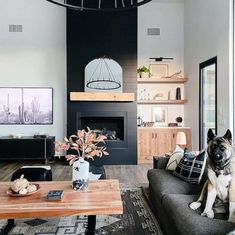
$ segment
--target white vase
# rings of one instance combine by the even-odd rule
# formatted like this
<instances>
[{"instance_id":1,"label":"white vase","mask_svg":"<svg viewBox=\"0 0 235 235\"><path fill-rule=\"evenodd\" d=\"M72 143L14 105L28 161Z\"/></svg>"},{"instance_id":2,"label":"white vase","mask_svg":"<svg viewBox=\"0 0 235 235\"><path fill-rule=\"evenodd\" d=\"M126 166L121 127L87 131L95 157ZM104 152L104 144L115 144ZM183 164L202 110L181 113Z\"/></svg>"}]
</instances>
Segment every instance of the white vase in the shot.
<instances>
[{"instance_id":1,"label":"white vase","mask_svg":"<svg viewBox=\"0 0 235 235\"><path fill-rule=\"evenodd\" d=\"M149 78L149 73L143 72L142 74L142 78L146 78L145 79Z\"/></svg>"},{"instance_id":2,"label":"white vase","mask_svg":"<svg viewBox=\"0 0 235 235\"><path fill-rule=\"evenodd\" d=\"M72 188L75 190L86 190L88 186L89 170L89 162L88 162L81 157L78 160L73 163L72 181Z\"/></svg>"}]
</instances>

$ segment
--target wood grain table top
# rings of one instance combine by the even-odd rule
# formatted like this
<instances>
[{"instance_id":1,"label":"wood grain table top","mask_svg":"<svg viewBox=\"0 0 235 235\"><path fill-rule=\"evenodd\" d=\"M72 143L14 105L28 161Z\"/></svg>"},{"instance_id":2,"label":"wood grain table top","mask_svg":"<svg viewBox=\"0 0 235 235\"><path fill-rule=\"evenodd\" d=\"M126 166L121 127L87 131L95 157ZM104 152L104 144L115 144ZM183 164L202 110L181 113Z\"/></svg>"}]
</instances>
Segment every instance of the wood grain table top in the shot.
<instances>
[{"instance_id":1,"label":"wood grain table top","mask_svg":"<svg viewBox=\"0 0 235 235\"><path fill-rule=\"evenodd\" d=\"M82 215L115 214L123 214L123 209L118 180L100 180L96 181L89 181L88 191L74 191L71 186L71 181L55 181L33 182L40 185L40 190L34 194L22 197L15 197L9 196L6 192L12 184L12 182L0 182L0 218L5 218L9 219L13 218L48 217ZM49 201L45 199L50 190L64 190L64 195L62 201Z\"/></svg>"}]
</instances>

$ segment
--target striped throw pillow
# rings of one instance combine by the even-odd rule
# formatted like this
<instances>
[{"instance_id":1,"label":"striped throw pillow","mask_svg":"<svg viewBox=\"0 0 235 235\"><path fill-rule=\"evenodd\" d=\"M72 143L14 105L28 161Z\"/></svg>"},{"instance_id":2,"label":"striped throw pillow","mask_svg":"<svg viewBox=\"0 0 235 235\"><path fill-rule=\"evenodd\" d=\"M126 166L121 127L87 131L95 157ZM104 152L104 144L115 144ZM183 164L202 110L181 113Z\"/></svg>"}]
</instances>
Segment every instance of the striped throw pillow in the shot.
<instances>
[{"instance_id":1,"label":"striped throw pillow","mask_svg":"<svg viewBox=\"0 0 235 235\"><path fill-rule=\"evenodd\" d=\"M205 151L200 152L198 155L193 152L191 152L186 149L185 149L183 158L181 159L174 172L172 173L176 176L185 181L196 184L199 184L201 180L205 169L206 163L206 156Z\"/></svg>"}]
</instances>

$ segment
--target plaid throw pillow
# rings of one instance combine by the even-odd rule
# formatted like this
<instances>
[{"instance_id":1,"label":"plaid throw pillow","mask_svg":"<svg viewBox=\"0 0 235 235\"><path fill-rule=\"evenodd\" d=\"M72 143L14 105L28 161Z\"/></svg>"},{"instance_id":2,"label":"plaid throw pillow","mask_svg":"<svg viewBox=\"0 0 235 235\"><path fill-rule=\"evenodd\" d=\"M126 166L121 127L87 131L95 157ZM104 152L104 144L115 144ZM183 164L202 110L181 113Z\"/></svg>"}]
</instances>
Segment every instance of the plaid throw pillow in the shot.
<instances>
[{"instance_id":1,"label":"plaid throw pillow","mask_svg":"<svg viewBox=\"0 0 235 235\"><path fill-rule=\"evenodd\" d=\"M199 184L201 180L205 169L206 161L206 156L205 151L201 152L197 155L196 156L195 152L191 152L186 149L185 149L183 158L181 159L174 172L172 173L176 176L185 181L192 183Z\"/></svg>"}]
</instances>

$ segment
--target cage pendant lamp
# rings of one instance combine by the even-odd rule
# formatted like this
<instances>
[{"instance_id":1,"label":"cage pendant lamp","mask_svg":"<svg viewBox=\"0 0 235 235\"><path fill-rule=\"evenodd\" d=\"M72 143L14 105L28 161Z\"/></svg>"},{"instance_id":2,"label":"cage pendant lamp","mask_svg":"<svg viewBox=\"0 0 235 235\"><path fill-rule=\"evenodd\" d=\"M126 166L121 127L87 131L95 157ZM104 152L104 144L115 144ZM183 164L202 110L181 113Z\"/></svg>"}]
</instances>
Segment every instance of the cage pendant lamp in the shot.
<instances>
[{"instance_id":1,"label":"cage pendant lamp","mask_svg":"<svg viewBox=\"0 0 235 235\"><path fill-rule=\"evenodd\" d=\"M133 9L145 4L151 1L152 0L45 0L47 1L54 4L74 10L83 11L104 11L102 12L109 11L121 11Z\"/></svg>"},{"instance_id":2,"label":"cage pendant lamp","mask_svg":"<svg viewBox=\"0 0 235 235\"><path fill-rule=\"evenodd\" d=\"M113 90L117 89L121 87L121 83L120 80L116 79L112 71L107 62L108 58L104 57L100 58L97 58L98 62L86 85L89 88L99 90Z\"/></svg>"}]
</instances>

